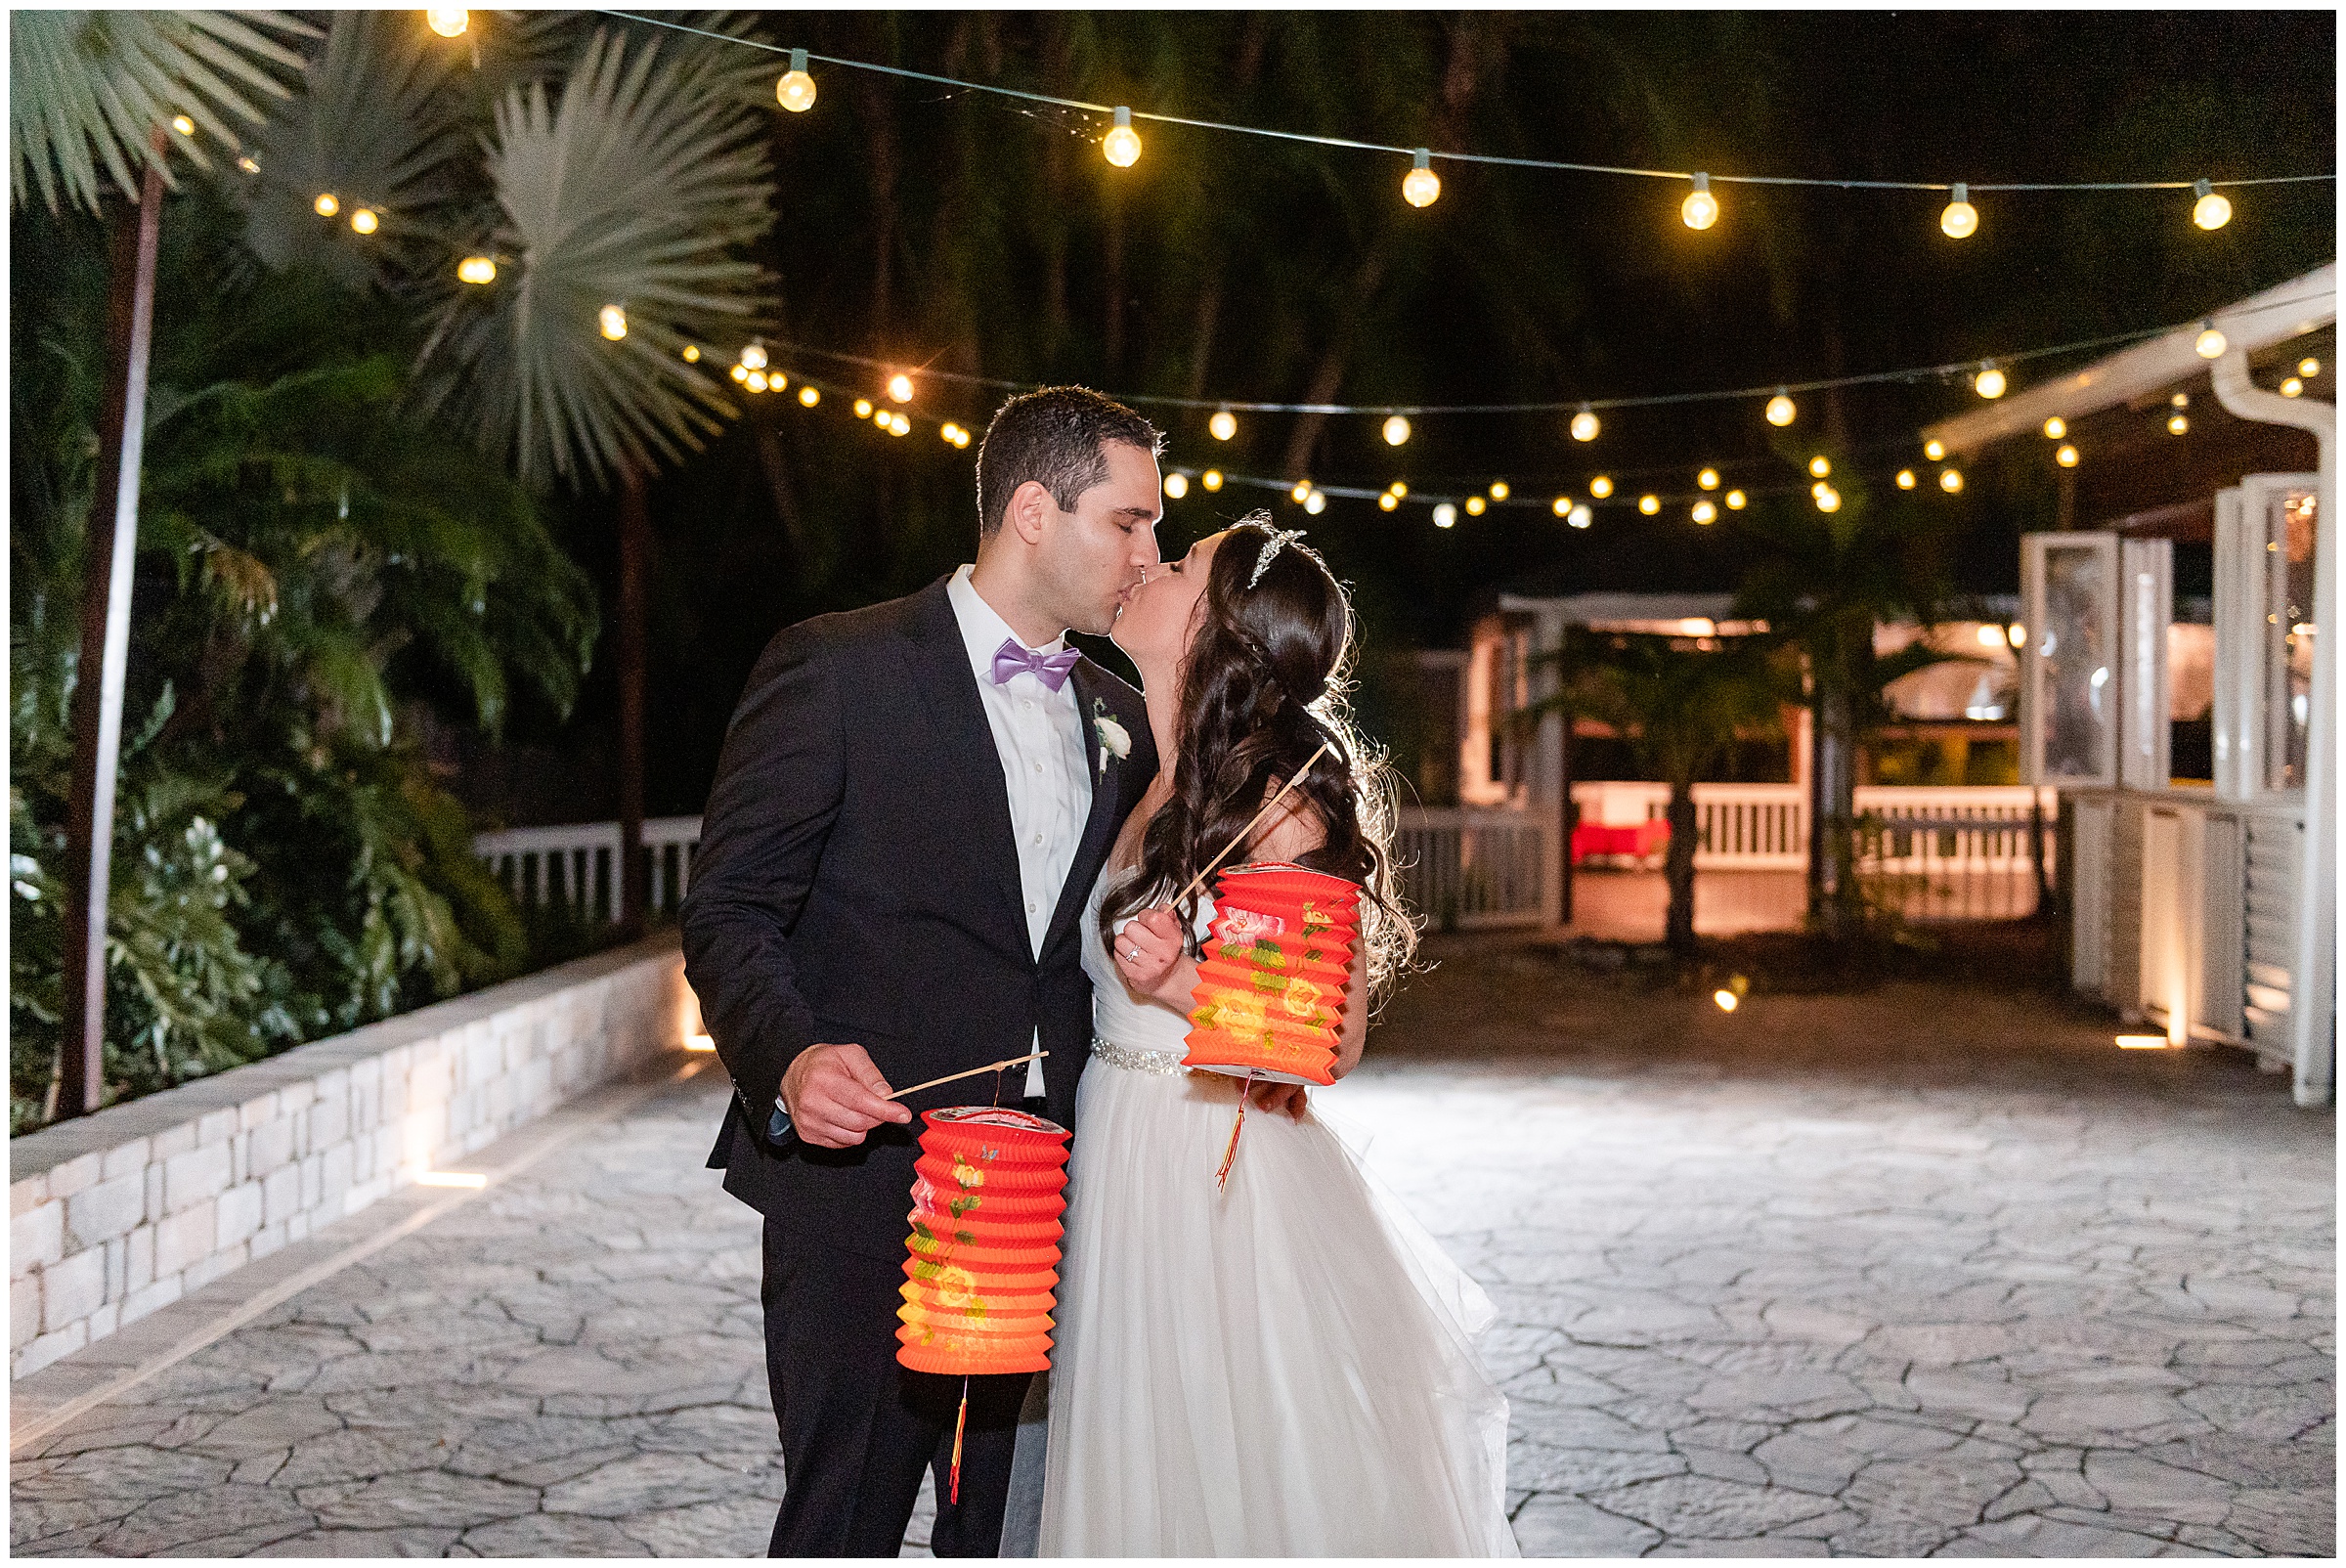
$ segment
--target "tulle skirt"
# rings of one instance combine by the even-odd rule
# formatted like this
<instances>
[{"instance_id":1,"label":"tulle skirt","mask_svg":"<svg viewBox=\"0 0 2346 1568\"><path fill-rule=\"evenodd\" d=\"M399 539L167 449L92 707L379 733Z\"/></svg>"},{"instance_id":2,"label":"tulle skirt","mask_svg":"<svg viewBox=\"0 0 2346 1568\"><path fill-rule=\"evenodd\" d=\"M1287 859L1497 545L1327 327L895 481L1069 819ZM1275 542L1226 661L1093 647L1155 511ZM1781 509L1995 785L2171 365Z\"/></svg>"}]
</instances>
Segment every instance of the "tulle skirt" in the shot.
<instances>
[{"instance_id":1,"label":"tulle skirt","mask_svg":"<svg viewBox=\"0 0 2346 1568\"><path fill-rule=\"evenodd\" d=\"M1505 1401L1482 1371L1471 1341L1492 1318L1488 1299L1372 1180L1316 1111L1301 1121L1250 1111L1226 1191L1214 1183L1237 1108L1236 1085L1226 1077L1140 1070L1097 1058L1083 1075L1070 1175L1040 1538L1043 1556L1517 1556L1504 1510ZM1164 1055L1117 1053L1130 1061L1171 1063Z\"/></svg>"}]
</instances>

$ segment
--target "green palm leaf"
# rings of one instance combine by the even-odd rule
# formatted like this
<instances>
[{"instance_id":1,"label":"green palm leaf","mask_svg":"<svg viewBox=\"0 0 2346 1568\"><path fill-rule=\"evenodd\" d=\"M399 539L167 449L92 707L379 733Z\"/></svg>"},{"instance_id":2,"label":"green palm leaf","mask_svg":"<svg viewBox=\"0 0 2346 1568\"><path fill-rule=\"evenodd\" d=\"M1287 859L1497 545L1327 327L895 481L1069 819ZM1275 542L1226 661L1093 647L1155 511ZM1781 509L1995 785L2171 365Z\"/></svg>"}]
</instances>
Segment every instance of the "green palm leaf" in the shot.
<instances>
[{"instance_id":1,"label":"green palm leaf","mask_svg":"<svg viewBox=\"0 0 2346 1568\"><path fill-rule=\"evenodd\" d=\"M554 104L543 82L513 89L499 103L488 161L502 220L482 246L500 257L497 283L477 289L444 280L421 359L425 399L510 459L526 483L601 481L695 451L732 411L721 384L679 357L685 342L737 339L771 306L765 274L734 253L771 227L770 183L761 123L740 100L710 90L715 69L704 53L661 58L656 46L632 53L598 30ZM606 304L626 310L628 334L617 342L602 336L597 318Z\"/></svg>"},{"instance_id":2,"label":"green palm leaf","mask_svg":"<svg viewBox=\"0 0 2346 1568\"><path fill-rule=\"evenodd\" d=\"M302 68L302 56L264 34L264 29L291 37L316 37L316 29L282 12L25 11L10 17L10 101L12 201L25 201L29 183L53 212L62 197L95 212L104 194L100 165L115 187L135 199L140 168L152 163L170 184L168 161L152 144L153 133L184 113L205 134L237 146L231 118L256 123L264 117L255 98L287 96L282 73ZM176 140L199 168L209 166L200 136Z\"/></svg>"}]
</instances>

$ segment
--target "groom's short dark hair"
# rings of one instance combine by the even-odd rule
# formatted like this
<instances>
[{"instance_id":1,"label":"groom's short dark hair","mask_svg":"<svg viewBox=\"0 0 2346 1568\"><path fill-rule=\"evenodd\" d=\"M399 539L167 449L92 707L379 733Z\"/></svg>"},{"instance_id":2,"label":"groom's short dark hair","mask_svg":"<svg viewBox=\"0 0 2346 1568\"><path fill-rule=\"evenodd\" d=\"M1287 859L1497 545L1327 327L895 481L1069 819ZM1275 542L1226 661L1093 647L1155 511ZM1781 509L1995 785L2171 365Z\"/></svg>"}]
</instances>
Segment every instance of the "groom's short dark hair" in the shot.
<instances>
[{"instance_id":1,"label":"groom's short dark hair","mask_svg":"<svg viewBox=\"0 0 2346 1568\"><path fill-rule=\"evenodd\" d=\"M979 539L989 539L1002 527L1009 500L1021 485L1030 480L1042 483L1063 509L1072 509L1083 492L1108 477L1103 443L1113 441L1135 446L1154 457L1161 451L1163 435L1142 415L1109 398L1081 386L1048 387L1010 398L995 414L982 439L978 461Z\"/></svg>"}]
</instances>

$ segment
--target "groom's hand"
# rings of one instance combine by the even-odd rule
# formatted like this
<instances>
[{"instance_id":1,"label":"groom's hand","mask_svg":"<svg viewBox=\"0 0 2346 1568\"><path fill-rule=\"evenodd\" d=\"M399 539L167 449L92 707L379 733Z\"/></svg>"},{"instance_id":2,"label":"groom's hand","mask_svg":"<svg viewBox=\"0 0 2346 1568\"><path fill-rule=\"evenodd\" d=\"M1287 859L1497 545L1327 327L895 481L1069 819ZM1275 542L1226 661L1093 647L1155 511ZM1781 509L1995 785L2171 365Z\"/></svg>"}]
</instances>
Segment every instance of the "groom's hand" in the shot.
<instances>
[{"instance_id":1,"label":"groom's hand","mask_svg":"<svg viewBox=\"0 0 2346 1568\"><path fill-rule=\"evenodd\" d=\"M884 1122L908 1123L912 1118L910 1108L885 1098L891 1088L859 1044L814 1044L794 1060L784 1074L779 1090L796 1135L803 1141L825 1148L847 1149L860 1144L871 1129Z\"/></svg>"}]
</instances>

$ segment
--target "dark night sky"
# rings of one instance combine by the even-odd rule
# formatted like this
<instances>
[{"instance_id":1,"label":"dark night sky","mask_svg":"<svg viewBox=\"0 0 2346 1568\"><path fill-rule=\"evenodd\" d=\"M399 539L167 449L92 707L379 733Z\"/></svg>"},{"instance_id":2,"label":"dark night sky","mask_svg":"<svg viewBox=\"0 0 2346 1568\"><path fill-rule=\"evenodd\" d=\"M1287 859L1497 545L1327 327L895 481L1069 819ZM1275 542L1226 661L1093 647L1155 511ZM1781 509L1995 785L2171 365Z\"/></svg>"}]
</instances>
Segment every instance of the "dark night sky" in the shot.
<instances>
[{"instance_id":1,"label":"dark night sky","mask_svg":"<svg viewBox=\"0 0 2346 1568\"><path fill-rule=\"evenodd\" d=\"M1309 249L1339 283L1365 221L1408 220L1340 398L1358 402L1512 401L1732 387L1944 362L2177 322L2311 269L2334 254L2334 194L2327 184L2235 191L2236 220L2214 236L2191 228L2189 193L1977 196L1981 233L1959 244L1937 233L1940 195L1719 188L1725 215L1703 236L1677 222L1681 185L1521 170L1445 168L1442 200L1420 214L1401 207L1397 160L1156 129L1120 200L1129 327L1120 367L1081 334L1046 361L1007 328L1046 310L1039 272L1021 262L959 322L937 300L935 236L980 244L948 221L967 164L924 149L957 136L1006 150L1001 180L1054 125L978 97L855 81L834 68L814 113L776 118L782 219L772 259L784 282L788 334L808 343L1030 379L1079 379L1107 390L1182 392L1196 301L1179 281L1189 245ZM1515 14L1501 21L1483 94L1504 109L1466 138L1473 150L1729 172L1941 180L2154 179L2321 173L2334 167L2335 22L2330 12ZM971 553L970 457L926 434L891 443L836 410L768 404L653 497L662 554L655 604L654 808L697 810L727 713L764 638L800 616L909 590ZM1745 402L1616 414L1591 448L1565 439L1560 416L1423 417L1402 453L1384 448L1369 417L1332 420L1309 469L1321 482L1473 489L1503 475L1520 494L1585 493L1589 473L1680 493L1705 461L1749 487L1804 483L1796 464L1837 418L1861 469L1911 461L1915 430L1973 399L1965 386L1930 383L1808 398L1789 442ZM1539 510L1499 510L1437 534L1423 512L1337 501L1309 526L1387 645L1455 643L1473 605L1496 587L1732 588L1745 557L1733 531L1611 509L1584 534ZM937 68L958 50L963 73L1040 86L1044 43L1032 15L980 22L950 13L791 18L820 52ZM1168 73L1165 39L1227 52L1232 17L1104 18L1080 95L1228 117L1278 120L1277 100L1227 101L1209 68ZM1242 272L1203 385L1209 396L1294 400L1341 300L1299 311ZM1961 499L1964 587L2006 591L2017 581L2017 534L2046 523L2049 487L1980 485ZM1169 462L1277 475L1287 433L1280 416L1254 416L1228 448L1210 441L1201 414L1169 416ZM900 271L884 320L872 304L873 138L899 141ZM1072 203L1065 214L1076 317L1098 314L1099 214ZM1168 555L1256 501L1192 492L1159 531ZM996 395L936 388L919 412L979 427ZM1249 215L1243 232L1206 237L1167 218L1203 202ZM1345 70L1344 32L1371 19L1320 14L1326 71ZM1438 80L1450 19L1425 16L1419 65ZM1412 140L1412 128L1360 117L1341 129L1374 139ZM1502 217L1524 288L1489 263ZM606 660L582 717L590 730L610 703ZM611 537L590 503L577 537L590 553ZM988 185L997 202L1035 204L1040 192ZM1283 180L1276 222L1247 206ZM1095 148L1074 144L1085 181L1104 173ZM2072 360L2019 371L2016 385L2075 366Z\"/></svg>"}]
</instances>

